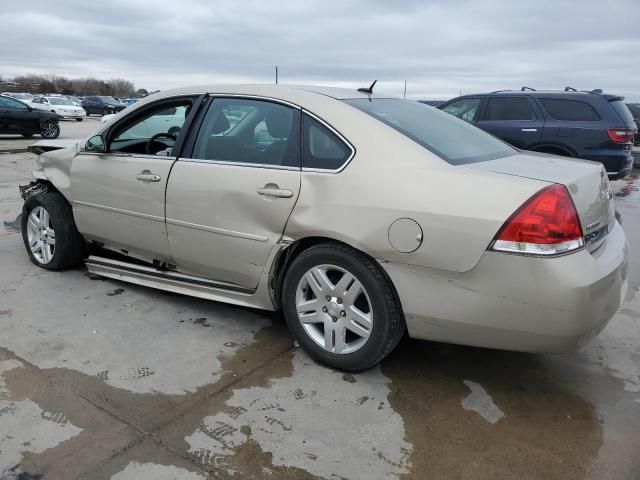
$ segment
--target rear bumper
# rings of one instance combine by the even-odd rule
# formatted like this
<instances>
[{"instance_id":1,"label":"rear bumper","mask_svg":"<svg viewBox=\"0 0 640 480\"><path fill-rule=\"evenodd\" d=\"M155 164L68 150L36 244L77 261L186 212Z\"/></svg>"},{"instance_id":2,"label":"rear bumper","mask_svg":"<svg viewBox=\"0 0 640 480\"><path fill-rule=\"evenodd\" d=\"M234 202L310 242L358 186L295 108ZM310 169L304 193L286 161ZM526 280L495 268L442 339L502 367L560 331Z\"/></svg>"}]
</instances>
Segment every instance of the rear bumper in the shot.
<instances>
[{"instance_id":1,"label":"rear bumper","mask_svg":"<svg viewBox=\"0 0 640 480\"><path fill-rule=\"evenodd\" d=\"M603 164L608 175L613 179L622 178L630 173L633 168L634 159L631 151L617 150L613 150L598 154L592 154L579 157L582 158L597 161Z\"/></svg>"},{"instance_id":2,"label":"rear bumper","mask_svg":"<svg viewBox=\"0 0 640 480\"><path fill-rule=\"evenodd\" d=\"M509 350L532 352L564 352L580 348L601 331L618 309L626 293L628 253L626 238L620 225L616 224L603 245L592 254L585 250L554 258L536 258L487 251L473 270L459 274L395 263L381 263L395 285L401 301L410 337L414 338Z\"/></svg>"}]
</instances>

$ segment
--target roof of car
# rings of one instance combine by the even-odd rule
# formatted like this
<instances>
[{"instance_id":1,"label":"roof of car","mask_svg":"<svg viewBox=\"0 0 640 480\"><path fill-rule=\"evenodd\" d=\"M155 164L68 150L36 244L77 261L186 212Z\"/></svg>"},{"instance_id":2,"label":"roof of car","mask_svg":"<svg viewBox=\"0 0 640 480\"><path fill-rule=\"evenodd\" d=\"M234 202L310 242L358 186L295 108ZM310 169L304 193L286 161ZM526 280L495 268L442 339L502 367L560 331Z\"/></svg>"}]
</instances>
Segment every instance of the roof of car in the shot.
<instances>
[{"instance_id":1,"label":"roof of car","mask_svg":"<svg viewBox=\"0 0 640 480\"><path fill-rule=\"evenodd\" d=\"M303 85L263 84L215 84L211 85L203 85L166 90L155 94L155 98L160 98L180 94L191 94L204 93L227 94L270 95L280 98L287 95L287 92L291 93L303 91L327 96L339 100L361 98L396 98L390 95L380 94L375 91L371 94L359 92L357 88L349 89L323 86Z\"/></svg>"}]
</instances>

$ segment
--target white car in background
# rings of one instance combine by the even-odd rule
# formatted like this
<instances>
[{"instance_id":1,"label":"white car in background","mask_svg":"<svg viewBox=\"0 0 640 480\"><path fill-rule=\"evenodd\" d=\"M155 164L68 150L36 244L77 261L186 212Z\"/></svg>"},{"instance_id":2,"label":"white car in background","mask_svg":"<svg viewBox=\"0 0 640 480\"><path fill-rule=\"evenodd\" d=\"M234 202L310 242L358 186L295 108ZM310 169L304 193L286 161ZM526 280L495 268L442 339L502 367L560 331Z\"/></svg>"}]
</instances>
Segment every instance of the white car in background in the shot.
<instances>
[{"instance_id":1,"label":"white car in background","mask_svg":"<svg viewBox=\"0 0 640 480\"><path fill-rule=\"evenodd\" d=\"M3 92L0 96L5 96L16 99L24 103L33 108L40 110L45 110L45 106L31 103L36 96L28 93Z\"/></svg>"},{"instance_id":2,"label":"white car in background","mask_svg":"<svg viewBox=\"0 0 640 480\"><path fill-rule=\"evenodd\" d=\"M74 105L71 101L64 97L52 96L42 96L34 98L31 102L31 105L37 108L53 112L64 118L74 118L78 121L82 121L86 116L86 111L81 107Z\"/></svg>"}]
</instances>

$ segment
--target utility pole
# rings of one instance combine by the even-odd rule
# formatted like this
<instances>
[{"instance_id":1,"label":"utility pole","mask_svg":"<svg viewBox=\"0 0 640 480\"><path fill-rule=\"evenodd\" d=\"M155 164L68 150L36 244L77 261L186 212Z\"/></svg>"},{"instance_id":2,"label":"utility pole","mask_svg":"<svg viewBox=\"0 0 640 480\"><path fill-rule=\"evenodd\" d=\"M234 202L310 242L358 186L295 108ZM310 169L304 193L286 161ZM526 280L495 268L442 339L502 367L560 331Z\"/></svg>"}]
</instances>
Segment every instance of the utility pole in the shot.
<instances>
[{"instance_id":1,"label":"utility pole","mask_svg":"<svg viewBox=\"0 0 640 480\"><path fill-rule=\"evenodd\" d=\"M278 67L276 64L275 69L275 84L278 84Z\"/></svg>"},{"instance_id":2,"label":"utility pole","mask_svg":"<svg viewBox=\"0 0 640 480\"><path fill-rule=\"evenodd\" d=\"M403 98L406 99L407 85L407 80L405 80L404 83L404 94Z\"/></svg>"}]
</instances>

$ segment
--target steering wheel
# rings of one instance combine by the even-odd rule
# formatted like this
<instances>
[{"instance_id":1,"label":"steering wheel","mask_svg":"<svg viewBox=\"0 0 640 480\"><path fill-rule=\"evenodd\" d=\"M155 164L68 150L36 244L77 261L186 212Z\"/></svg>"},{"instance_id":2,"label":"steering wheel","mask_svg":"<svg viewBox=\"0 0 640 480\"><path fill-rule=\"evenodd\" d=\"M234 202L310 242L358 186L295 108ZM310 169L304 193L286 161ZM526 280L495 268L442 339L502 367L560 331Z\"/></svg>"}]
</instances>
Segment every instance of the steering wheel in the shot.
<instances>
[{"instance_id":1,"label":"steering wheel","mask_svg":"<svg viewBox=\"0 0 640 480\"><path fill-rule=\"evenodd\" d=\"M177 138L176 135L175 135L168 133L159 133L154 135L147 141L145 148L146 154L151 155L155 154L151 152L151 150L153 142L162 137L168 138L174 141L175 142Z\"/></svg>"}]
</instances>

